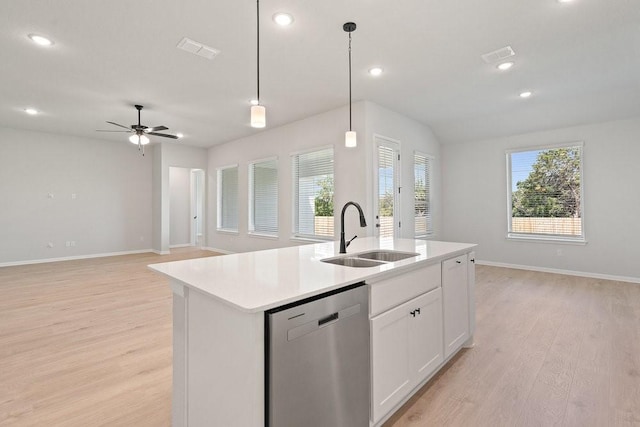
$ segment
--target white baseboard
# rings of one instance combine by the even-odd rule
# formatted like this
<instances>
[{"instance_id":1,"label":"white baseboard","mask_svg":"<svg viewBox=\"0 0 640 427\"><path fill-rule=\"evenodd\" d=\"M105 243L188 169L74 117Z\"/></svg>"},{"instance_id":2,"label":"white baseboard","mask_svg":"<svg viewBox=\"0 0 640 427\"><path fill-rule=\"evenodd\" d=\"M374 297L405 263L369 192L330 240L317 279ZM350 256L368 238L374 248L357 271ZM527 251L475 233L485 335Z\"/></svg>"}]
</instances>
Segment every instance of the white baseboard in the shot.
<instances>
[{"instance_id":1,"label":"white baseboard","mask_svg":"<svg viewBox=\"0 0 640 427\"><path fill-rule=\"evenodd\" d=\"M141 249L143 250L126 251L106 253L83 255L64 257L29 260L0 263L0 267L6 267L33 264L47 263L63 261L67 261L85 259L106 257L115 256L135 254L144 253L157 252L151 249Z\"/></svg>"},{"instance_id":2,"label":"white baseboard","mask_svg":"<svg viewBox=\"0 0 640 427\"><path fill-rule=\"evenodd\" d=\"M170 253L170 251L161 251L153 249L153 250L150 251L158 255L169 255Z\"/></svg>"},{"instance_id":3,"label":"white baseboard","mask_svg":"<svg viewBox=\"0 0 640 427\"><path fill-rule=\"evenodd\" d=\"M205 250L218 253L225 254L234 254L235 252L225 250L217 248L207 247L201 247L202 250Z\"/></svg>"},{"instance_id":4,"label":"white baseboard","mask_svg":"<svg viewBox=\"0 0 640 427\"><path fill-rule=\"evenodd\" d=\"M175 248L191 247L195 246L190 243L185 243L187 244L182 244L170 245L169 247L170 249Z\"/></svg>"},{"instance_id":5,"label":"white baseboard","mask_svg":"<svg viewBox=\"0 0 640 427\"><path fill-rule=\"evenodd\" d=\"M476 264L489 266L509 268L515 269L535 271L567 275L591 278L625 282L640 284L640 278L604 274L587 272L568 270L531 266L494 262L490 261L476 260Z\"/></svg>"}]
</instances>

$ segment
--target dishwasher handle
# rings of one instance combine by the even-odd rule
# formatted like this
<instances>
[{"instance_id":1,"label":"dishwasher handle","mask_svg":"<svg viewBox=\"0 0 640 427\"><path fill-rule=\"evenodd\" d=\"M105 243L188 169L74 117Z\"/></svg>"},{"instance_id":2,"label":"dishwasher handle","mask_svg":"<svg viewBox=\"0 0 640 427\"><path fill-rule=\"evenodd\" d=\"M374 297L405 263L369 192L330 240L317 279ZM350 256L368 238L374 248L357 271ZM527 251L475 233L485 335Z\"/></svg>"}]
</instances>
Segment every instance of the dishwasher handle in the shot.
<instances>
[{"instance_id":1,"label":"dishwasher handle","mask_svg":"<svg viewBox=\"0 0 640 427\"><path fill-rule=\"evenodd\" d=\"M323 318L318 320L318 327L322 327L328 323L338 320L339 316L339 312L336 312Z\"/></svg>"}]
</instances>

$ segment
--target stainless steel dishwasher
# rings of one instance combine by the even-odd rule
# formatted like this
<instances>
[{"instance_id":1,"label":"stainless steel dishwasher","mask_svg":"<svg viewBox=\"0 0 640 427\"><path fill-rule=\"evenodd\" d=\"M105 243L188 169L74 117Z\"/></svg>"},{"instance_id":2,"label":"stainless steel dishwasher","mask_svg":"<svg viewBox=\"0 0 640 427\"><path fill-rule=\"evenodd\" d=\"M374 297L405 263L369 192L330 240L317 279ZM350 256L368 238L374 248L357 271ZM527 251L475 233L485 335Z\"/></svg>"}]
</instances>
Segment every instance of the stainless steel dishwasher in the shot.
<instances>
[{"instance_id":1,"label":"stainless steel dishwasher","mask_svg":"<svg viewBox=\"0 0 640 427\"><path fill-rule=\"evenodd\" d=\"M265 315L266 326L266 411L265 418L269 427L365 427L369 425L370 386L368 291L363 282L337 292L333 292L268 311Z\"/></svg>"}]
</instances>

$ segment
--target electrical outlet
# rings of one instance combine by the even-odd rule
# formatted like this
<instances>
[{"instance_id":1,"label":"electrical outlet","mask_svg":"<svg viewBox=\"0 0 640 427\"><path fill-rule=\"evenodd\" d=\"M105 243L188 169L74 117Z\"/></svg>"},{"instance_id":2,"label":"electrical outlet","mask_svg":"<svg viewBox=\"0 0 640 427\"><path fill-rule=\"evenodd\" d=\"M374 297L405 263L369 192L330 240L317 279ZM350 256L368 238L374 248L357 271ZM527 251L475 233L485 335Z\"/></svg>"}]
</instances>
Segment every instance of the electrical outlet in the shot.
<instances>
[{"instance_id":1,"label":"electrical outlet","mask_svg":"<svg viewBox=\"0 0 640 427\"><path fill-rule=\"evenodd\" d=\"M71 242L70 241L66 241L65 245L66 247L70 247L71 246Z\"/></svg>"},{"instance_id":2,"label":"electrical outlet","mask_svg":"<svg viewBox=\"0 0 640 427\"><path fill-rule=\"evenodd\" d=\"M53 199L54 198L54 194L52 193L48 193L48 197L49 199Z\"/></svg>"},{"instance_id":3,"label":"electrical outlet","mask_svg":"<svg viewBox=\"0 0 640 427\"><path fill-rule=\"evenodd\" d=\"M71 247L75 247L76 246L76 242L75 241L71 241L70 244Z\"/></svg>"},{"instance_id":4,"label":"electrical outlet","mask_svg":"<svg viewBox=\"0 0 640 427\"><path fill-rule=\"evenodd\" d=\"M76 193L72 193L71 195L71 199L75 199L77 198L77 194Z\"/></svg>"}]
</instances>

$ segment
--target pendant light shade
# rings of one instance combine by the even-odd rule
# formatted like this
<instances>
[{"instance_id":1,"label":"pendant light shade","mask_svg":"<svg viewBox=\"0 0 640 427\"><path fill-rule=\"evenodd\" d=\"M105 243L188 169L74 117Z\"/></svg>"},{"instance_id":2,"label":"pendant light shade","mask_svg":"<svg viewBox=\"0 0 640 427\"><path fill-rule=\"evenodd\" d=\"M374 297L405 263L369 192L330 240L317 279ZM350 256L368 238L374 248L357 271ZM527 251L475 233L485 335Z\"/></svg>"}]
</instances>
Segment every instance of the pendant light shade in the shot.
<instances>
[{"instance_id":1,"label":"pendant light shade","mask_svg":"<svg viewBox=\"0 0 640 427\"><path fill-rule=\"evenodd\" d=\"M357 145L356 131L347 131L345 134L345 147L350 148L356 147Z\"/></svg>"},{"instance_id":2,"label":"pendant light shade","mask_svg":"<svg viewBox=\"0 0 640 427\"><path fill-rule=\"evenodd\" d=\"M348 33L349 38L348 51L349 75L349 130L345 134L345 147L352 148L357 146L356 132L352 130L352 90L351 79L352 75L351 66L351 33L356 30L356 24L352 22L348 22L343 25L343 30Z\"/></svg>"},{"instance_id":3,"label":"pendant light shade","mask_svg":"<svg viewBox=\"0 0 640 427\"><path fill-rule=\"evenodd\" d=\"M262 105L260 105L260 53L259 22L260 18L259 13L259 0L256 0L256 10L257 14L256 29L256 53L257 83L256 87L257 91L256 101L256 105L251 106L251 127L258 128L264 128L266 125L266 108Z\"/></svg>"},{"instance_id":4,"label":"pendant light shade","mask_svg":"<svg viewBox=\"0 0 640 427\"><path fill-rule=\"evenodd\" d=\"M264 106L260 105L251 106L251 127L258 128L264 128L266 125L266 110Z\"/></svg>"}]
</instances>

